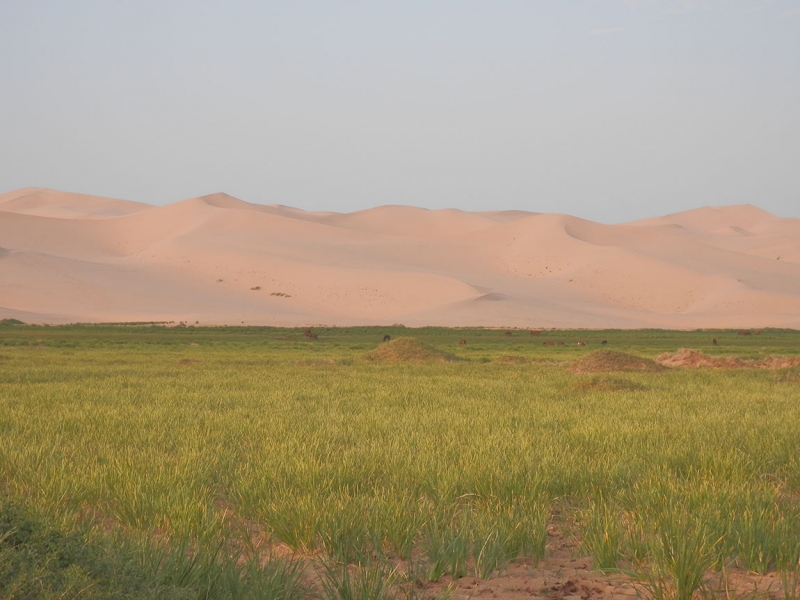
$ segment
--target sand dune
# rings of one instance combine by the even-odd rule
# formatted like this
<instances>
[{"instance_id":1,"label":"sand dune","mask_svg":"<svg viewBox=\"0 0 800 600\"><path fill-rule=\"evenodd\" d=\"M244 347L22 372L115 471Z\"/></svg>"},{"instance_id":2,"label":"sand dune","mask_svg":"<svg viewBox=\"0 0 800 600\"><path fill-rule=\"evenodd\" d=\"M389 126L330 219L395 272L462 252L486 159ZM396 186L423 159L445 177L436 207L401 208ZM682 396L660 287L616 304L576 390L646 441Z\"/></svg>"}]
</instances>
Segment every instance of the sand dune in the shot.
<instances>
[{"instance_id":1,"label":"sand dune","mask_svg":"<svg viewBox=\"0 0 800 600\"><path fill-rule=\"evenodd\" d=\"M752 206L705 208L621 225L604 225L565 215L504 211L477 213L389 206L351 213L311 213L285 206L251 204L225 194L214 194L161 206L39 189L26 189L0 195L0 318L13 317L27 322L184 321L211 324L330 325L403 323L410 326L433 324L511 327L800 327L800 219L782 219Z\"/></svg>"},{"instance_id":2,"label":"sand dune","mask_svg":"<svg viewBox=\"0 0 800 600\"><path fill-rule=\"evenodd\" d=\"M34 188L27 188L0 195L0 211L65 219L101 219L110 218L154 208L147 204L122 200L118 200L86 195L66 193L53 190Z\"/></svg>"}]
</instances>

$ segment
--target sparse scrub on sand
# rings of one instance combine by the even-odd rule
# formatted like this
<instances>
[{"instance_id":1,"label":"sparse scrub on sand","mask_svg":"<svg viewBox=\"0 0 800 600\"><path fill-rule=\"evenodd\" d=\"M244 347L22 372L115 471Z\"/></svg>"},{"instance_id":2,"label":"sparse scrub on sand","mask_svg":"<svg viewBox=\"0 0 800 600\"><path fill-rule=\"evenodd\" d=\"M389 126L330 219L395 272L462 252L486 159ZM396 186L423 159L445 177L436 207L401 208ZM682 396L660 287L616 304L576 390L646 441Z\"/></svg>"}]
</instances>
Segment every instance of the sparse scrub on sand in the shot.
<instances>
[{"instance_id":1,"label":"sparse scrub on sand","mask_svg":"<svg viewBox=\"0 0 800 600\"><path fill-rule=\"evenodd\" d=\"M573 536L598 568L637 574L643 593L656 598L685 598L714 591L710 579L729 569L781 574L786 598L796 598L800 531L799 410L794 370L652 368L650 358L685 347L709 334L583 332L558 334L597 345L604 338L626 355L612 359L614 370L576 373L564 366L592 356L576 345L550 349L532 336L506 337L481 330L408 330L417 340L380 342L395 329L316 329L320 341L308 345L300 330L133 327L15 327L3 329L0 371L0 487L14 510L47 519L42 531L57 533L91 554L89 563L42 559L52 598L98 581L85 597L115 597L107 589L167 590L162 597L254 598L303 597L310 589L324 597L403 597L444 588L455 577L493 578L522 561L533 567L552 550L548 526ZM4 508L0 521L0 573L17 573L0 578L0 597L19 598L38 572L21 570L25 546L13 541L27 523ZM714 332L717 339L741 343L749 359L797 355L797 339L791 332L761 332L758 349L749 349L733 334ZM386 348L396 357L370 361L363 356ZM502 356L520 356L524 361L498 362Z\"/></svg>"}]
</instances>

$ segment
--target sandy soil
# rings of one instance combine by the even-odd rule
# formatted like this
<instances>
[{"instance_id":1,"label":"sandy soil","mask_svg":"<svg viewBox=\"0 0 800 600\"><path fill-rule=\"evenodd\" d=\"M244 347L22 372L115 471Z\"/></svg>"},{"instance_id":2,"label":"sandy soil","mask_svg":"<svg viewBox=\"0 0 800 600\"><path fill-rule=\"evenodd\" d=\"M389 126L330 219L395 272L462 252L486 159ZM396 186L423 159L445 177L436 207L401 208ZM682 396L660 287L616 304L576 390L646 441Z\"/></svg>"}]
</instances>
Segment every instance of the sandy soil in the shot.
<instances>
[{"instance_id":1,"label":"sandy soil","mask_svg":"<svg viewBox=\"0 0 800 600\"><path fill-rule=\"evenodd\" d=\"M545 557L536 563L525 561L513 562L489 579L480 579L470 575L456 579L446 576L435 582L410 582L403 576L408 566L402 561L394 561L394 567L400 575L398 592L401 597L410 592L419 599L450 598L454 600L465 600L473 598L487 598L501 600L519 600L537 598L544 600L630 600L654 597L644 579L633 576L634 569L622 564L620 572L602 572L594 569L592 559L583 553L579 542L566 526L554 523L549 526ZM784 597L780 574L773 572L759 574L734 566L730 566L723 571L705 573L704 584L718 598L760 598L772 600ZM313 560L319 556L298 556L282 544L272 545L261 529L256 529L251 545L263 552L266 560L270 555L309 560L306 574L311 585L318 585L321 566Z\"/></svg>"},{"instance_id":2,"label":"sandy soil","mask_svg":"<svg viewBox=\"0 0 800 600\"><path fill-rule=\"evenodd\" d=\"M485 580L467 576L454 581L444 578L438 582L429 584L420 591L421 596L436 597L449 589L453 600L466 600L472 598L484 598L502 600L520 600L534 598L546 600L633 600L637 598L648 598L652 596L644 582L625 573L603 573L592 569L592 558L581 555L579 542L555 526L550 526L546 557L536 564L513 563L501 575ZM761 575L736 568L725 571L724 579L721 572L708 572L705 578L706 585L721 597L738 598L744 597L777 598L783 596L780 578L775 572Z\"/></svg>"},{"instance_id":3,"label":"sandy soil","mask_svg":"<svg viewBox=\"0 0 800 600\"><path fill-rule=\"evenodd\" d=\"M642 581L623 573L606 574L592 569L591 558L579 556L573 543L560 537L552 539L553 555L542 560L536 566L517 563L510 565L503 575L487 580L466 577L453 581L444 580L427 586L420 595L433 598L449 589L453 600L466 600L472 598L485 598L501 600L520 600L534 598L546 600L630 600L653 597ZM707 573L705 585L719 593L719 597L728 597L777 598L783 596L780 578L775 572L762 575L748 572L741 569L733 569L725 573L725 579L721 580L721 573Z\"/></svg>"},{"instance_id":4,"label":"sandy soil","mask_svg":"<svg viewBox=\"0 0 800 600\"><path fill-rule=\"evenodd\" d=\"M202 324L329 325L386 324L465 326L606 328L800 327L800 219L779 218L750 205L700 209L627 224L604 225L565 215L516 211L473 213L388 206L348 214L310 213L283 206L250 204L221 193L161 206L39 189L25 189L0 195L0 317L38 323L121 321L183 321Z\"/></svg>"}]
</instances>

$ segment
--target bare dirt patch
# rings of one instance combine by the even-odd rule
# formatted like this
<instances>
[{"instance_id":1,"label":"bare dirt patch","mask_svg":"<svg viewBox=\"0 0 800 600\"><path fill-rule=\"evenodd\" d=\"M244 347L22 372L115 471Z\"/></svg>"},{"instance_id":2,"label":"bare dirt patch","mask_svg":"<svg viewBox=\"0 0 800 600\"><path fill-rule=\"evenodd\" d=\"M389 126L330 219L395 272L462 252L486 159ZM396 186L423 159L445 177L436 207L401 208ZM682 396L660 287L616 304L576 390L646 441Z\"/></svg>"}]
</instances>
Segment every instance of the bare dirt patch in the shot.
<instances>
[{"instance_id":1,"label":"bare dirt patch","mask_svg":"<svg viewBox=\"0 0 800 600\"><path fill-rule=\"evenodd\" d=\"M800 357L770 357L758 360L754 359L745 359L735 356L710 356L699 350L687 348L682 348L674 353L663 353L654 359L658 364L669 367L707 368L726 369L746 368L761 369L780 369L800 365Z\"/></svg>"},{"instance_id":2,"label":"bare dirt patch","mask_svg":"<svg viewBox=\"0 0 800 600\"><path fill-rule=\"evenodd\" d=\"M407 337L401 337L384 343L376 349L369 352L362 357L365 361L374 362L413 363L444 362L458 362L458 357L413 338Z\"/></svg>"},{"instance_id":3,"label":"bare dirt patch","mask_svg":"<svg viewBox=\"0 0 800 600\"><path fill-rule=\"evenodd\" d=\"M194 359L184 358L177 361L177 364L182 366L186 366L197 365L202 363L202 361Z\"/></svg>"},{"instance_id":4,"label":"bare dirt patch","mask_svg":"<svg viewBox=\"0 0 800 600\"><path fill-rule=\"evenodd\" d=\"M596 350L571 365L570 370L576 373L628 372L659 372L666 371L667 367L649 359L614 350Z\"/></svg>"}]
</instances>

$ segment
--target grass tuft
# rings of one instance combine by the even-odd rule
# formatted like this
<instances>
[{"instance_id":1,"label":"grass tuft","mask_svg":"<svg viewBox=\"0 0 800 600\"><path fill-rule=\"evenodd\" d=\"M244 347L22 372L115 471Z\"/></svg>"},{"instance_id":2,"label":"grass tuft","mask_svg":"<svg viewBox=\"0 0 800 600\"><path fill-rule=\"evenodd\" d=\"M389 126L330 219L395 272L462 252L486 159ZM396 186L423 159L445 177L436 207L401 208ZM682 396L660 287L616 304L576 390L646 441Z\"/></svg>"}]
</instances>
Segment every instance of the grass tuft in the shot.
<instances>
[{"instance_id":1,"label":"grass tuft","mask_svg":"<svg viewBox=\"0 0 800 600\"><path fill-rule=\"evenodd\" d=\"M597 391L624 392L641 391L648 390L647 386L635 381L618 377L610 377L590 376L592 377L577 379L571 387L577 391Z\"/></svg>"}]
</instances>

